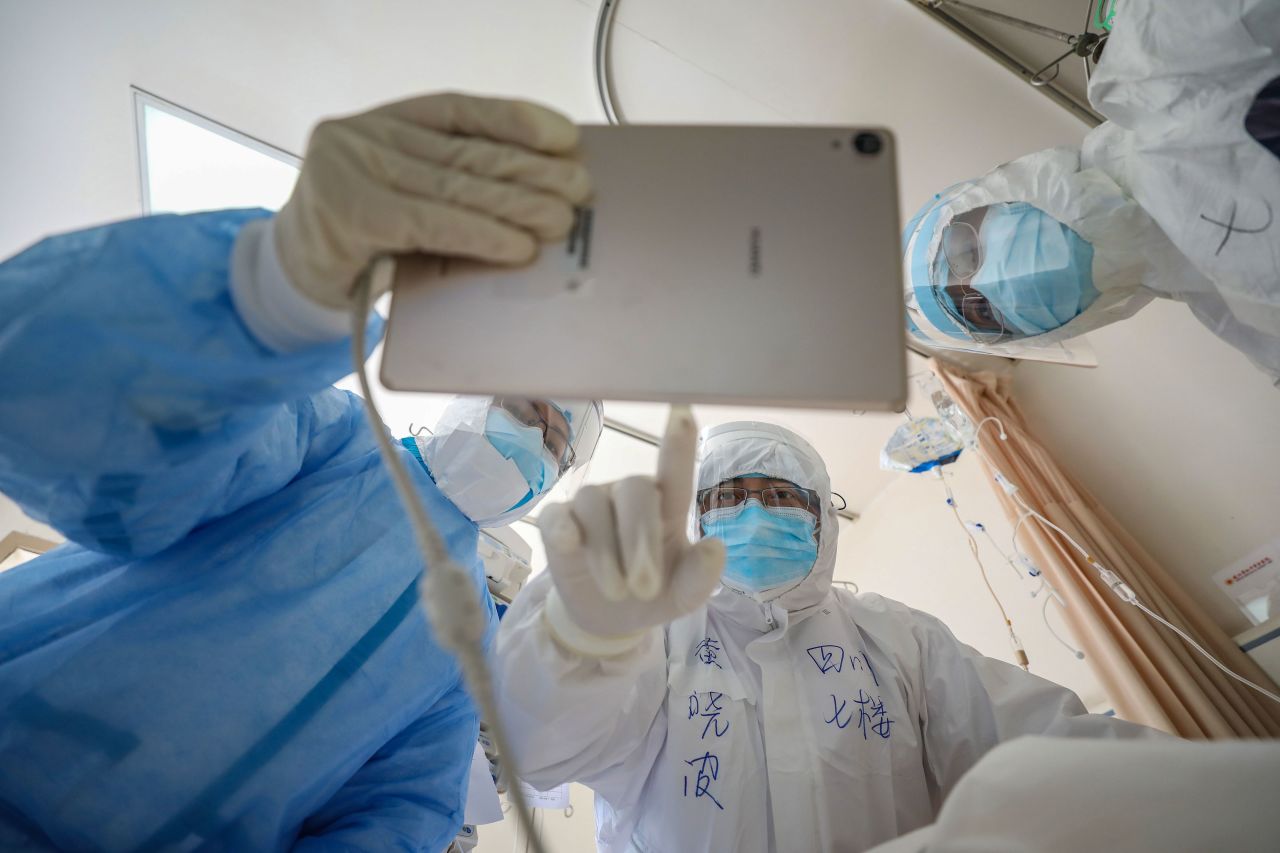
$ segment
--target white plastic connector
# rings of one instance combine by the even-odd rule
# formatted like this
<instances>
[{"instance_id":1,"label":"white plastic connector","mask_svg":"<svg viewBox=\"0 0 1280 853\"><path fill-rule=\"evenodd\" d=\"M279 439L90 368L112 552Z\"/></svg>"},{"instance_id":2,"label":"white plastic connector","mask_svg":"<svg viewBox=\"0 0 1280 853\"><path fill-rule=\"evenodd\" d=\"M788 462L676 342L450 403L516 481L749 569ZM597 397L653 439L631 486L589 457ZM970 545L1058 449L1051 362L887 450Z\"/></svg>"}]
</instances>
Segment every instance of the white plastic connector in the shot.
<instances>
[{"instance_id":1,"label":"white plastic connector","mask_svg":"<svg viewBox=\"0 0 1280 853\"><path fill-rule=\"evenodd\" d=\"M1040 577L1042 573L1036 564L1025 554L1018 554L1018 559L1031 577Z\"/></svg>"},{"instance_id":2,"label":"white plastic connector","mask_svg":"<svg viewBox=\"0 0 1280 853\"><path fill-rule=\"evenodd\" d=\"M1109 569L1099 567L1100 571L1100 575L1104 582L1124 601L1129 604L1136 604L1138 599L1136 593L1115 573Z\"/></svg>"},{"instance_id":3,"label":"white plastic connector","mask_svg":"<svg viewBox=\"0 0 1280 853\"><path fill-rule=\"evenodd\" d=\"M1001 473L997 472L994 477L995 480L1005 492L1007 494L1012 496L1018 492L1018 487L1011 482Z\"/></svg>"}]
</instances>

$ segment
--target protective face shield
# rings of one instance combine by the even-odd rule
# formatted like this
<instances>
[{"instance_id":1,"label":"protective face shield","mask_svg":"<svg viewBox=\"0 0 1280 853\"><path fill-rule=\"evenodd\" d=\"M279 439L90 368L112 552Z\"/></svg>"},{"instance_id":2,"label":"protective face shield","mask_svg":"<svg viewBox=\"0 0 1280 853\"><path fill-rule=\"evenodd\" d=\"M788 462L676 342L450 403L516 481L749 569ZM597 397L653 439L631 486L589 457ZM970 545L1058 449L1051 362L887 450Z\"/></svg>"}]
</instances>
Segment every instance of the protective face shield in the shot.
<instances>
[{"instance_id":1,"label":"protective face shield","mask_svg":"<svg viewBox=\"0 0 1280 853\"><path fill-rule=\"evenodd\" d=\"M481 527L500 527L528 513L568 472L589 462L602 430L602 407L598 401L583 403L526 400L518 398L459 398L449 404L431 436L413 439L437 486L463 513Z\"/></svg>"},{"instance_id":2,"label":"protective face shield","mask_svg":"<svg viewBox=\"0 0 1280 853\"><path fill-rule=\"evenodd\" d=\"M1153 297L1146 283L1181 279L1176 253L1147 213L1103 171L1082 167L1079 149L1061 148L1037 152L1000 166L978 179L957 184L936 195L909 222L903 236L905 300L908 332L926 346L1078 364L1097 364L1086 342L1071 340L1091 330L1132 315Z\"/></svg>"},{"instance_id":3,"label":"protective face shield","mask_svg":"<svg viewBox=\"0 0 1280 853\"><path fill-rule=\"evenodd\" d=\"M982 206L956 215L940 228L938 245L926 276L912 277L916 303L926 323L945 336L985 344L1024 339L1058 329L1087 309L1100 296L1092 281L1093 247L1068 227L1027 202L1012 202ZM917 239L915 249L921 253L925 244ZM940 220L926 216L936 226Z\"/></svg>"},{"instance_id":4,"label":"protective face shield","mask_svg":"<svg viewBox=\"0 0 1280 853\"><path fill-rule=\"evenodd\" d=\"M555 431L544 423L540 426L526 423L504 408L494 406L488 413L485 430L487 440L504 458L514 463L529 488L529 492L517 506L550 488L560 475L560 466L552 456L544 438L548 431Z\"/></svg>"},{"instance_id":5,"label":"protective face shield","mask_svg":"<svg viewBox=\"0 0 1280 853\"><path fill-rule=\"evenodd\" d=\"M735 422L704 430L699 442L695 502L691 516L691 533L694 537L717 536L726 542L727 559L722 586L762 603L778 600L787 608L814 603L827 593L833 571L838 520L832 504L829 480L820 456L802 438L781 427L765 423Z\"/></svg>"}]
</instances>

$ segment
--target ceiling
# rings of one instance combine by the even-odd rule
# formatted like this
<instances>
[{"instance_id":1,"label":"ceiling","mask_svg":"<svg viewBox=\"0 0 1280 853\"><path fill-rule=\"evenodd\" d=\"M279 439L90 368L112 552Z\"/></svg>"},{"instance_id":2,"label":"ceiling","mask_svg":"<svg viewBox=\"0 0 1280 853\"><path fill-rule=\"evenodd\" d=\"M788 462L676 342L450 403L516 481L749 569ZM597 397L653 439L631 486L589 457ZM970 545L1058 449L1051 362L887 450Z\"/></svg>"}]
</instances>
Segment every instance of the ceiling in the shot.
<instances>
[{"instance_id":1,"label":"ceiling","mask_svg":"<svg viewBox=\"0 0 1280 853\"><path fill-rule=\"evenodd\" d=\"M0 179L8 201L0 211L0 254L8 254L46 234L139 214L141 206L130 86L137 86L285 150L303 151L308 130L318 119L416 92L448 88L528 97L552 104L580 121L602 121L592 81L591 51L597 0L541 0L537 2L402 0L372 6L297 0L268 4L229 0L215 8L139 0L110 4L86 4L70 18L43 4L29 4L0 31L0 109L23 117L24 132L0 137ZM623 115L631 122L879 124L899 137L901 220L936 190L1034 149L1077 142L1086 127L905 0L819 0L801 5L752 0L629 0L620 4L611 48L615 90ZM828 461L835 487L859 513L893 476L878 469L879 450L903 416L846 413L738 411L698 407L703 424L741 417L778 420L808 437ZM653 434L662 432L664 406L610 403L609 415ZM384 402L393 428L434 422L430 399Z\"/></svg>"},{"instance_id":2,"label":"ceiling","mask_svg":"<svg viewBox=\"0 0 1280 853\"><path fill-rule=\"evenodd\" d=\"M988 17L961 6L949 5L949 0L911 0L923 6L940 1L940 6L928 8L942 26L950 18L1030 71L1028 77L1048 67L1073 46L1057 39ZM1072 35L1102 31L1091 24L1099 6L1104 6L1114 0L961 0L966 4L1010 16L1031 24ZM1044 72L1041 79L1048 80L1047 87L1064 93L1081 105L1088 105L1087 78L1082 58L1073 56L1060 63L1056 77L1053 71Z\"/></svg>"}]
</instances>

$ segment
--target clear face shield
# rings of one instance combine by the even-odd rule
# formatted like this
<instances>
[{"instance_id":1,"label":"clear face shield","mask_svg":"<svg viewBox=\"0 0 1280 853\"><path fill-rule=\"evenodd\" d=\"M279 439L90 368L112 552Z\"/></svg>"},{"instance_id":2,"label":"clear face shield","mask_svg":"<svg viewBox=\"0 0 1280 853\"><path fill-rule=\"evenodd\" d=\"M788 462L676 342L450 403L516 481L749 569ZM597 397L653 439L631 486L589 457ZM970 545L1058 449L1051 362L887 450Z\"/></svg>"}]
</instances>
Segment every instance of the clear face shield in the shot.
<instances>
[{"instance_id":1,"label":"clear face shield","mask_svg":"<svg viewBox=\"0 0 1280 853\"><path fill-rule=\"evenodd\" d=\"M973 280L982 268L985 257L978 227L986 212L985 207L956 216L942 231L939 250L930 269L930 293L939 310L950 317L958 329L975 343L989 345L1012 339L1020 334L982 292L972 286Z\"/></svg>"},{"instance_id":2,"label":"clear face shield","mask_svg":"<svg viewBox=\"0 0 1280 853\"><path fill-rule=\"evenodd\" d=\"M457 398L444 412L433 435L420 441L421 456L441 490L461 511L482 527L499 527L525 516L554 489L567 489L592 456L604 425L599 401L580 403L510 397L496 398Z\"/></svg>"},{"instance_id":3,"label":"clear face shield","mask_svg":"<svg viewBox=\"0 0 1280 853\"><path fill-rule=\"evenodd\" d=\"M548 464L548 483L543 494L554 494L556 500L568 500L582 483L603 431L602 405L597 401L580 403L512 397L500 397L493 400L492 407L525 428L537 430L541 437L543 455Z\"/></svg>"},{"instance_id":4,"label":"clear face shield","mask_svg":"<svg viewBox=\"0 0 1280 853\"><path fill-rule=\"evenodd\" d=\"M549 401L549 405L556 415L547 419L544 441L548 453L556 462L559 473L551 492L554 500L562 501L570 499L584 481L603 433L603 411L601 401L590 401L583 403L571 403L560 401Z\"/></svg>"},{"instance_id":5,"label":"clear face shield","mask_svg":"<svg viewBox=\"0 0 1280 853\"><path fill-rule=\"evenodd\" d=\"M543 451L551 461L557 479L576 466L578 460L574 429L570 422L574 415L572 410L552 401L510 397L500 397L493 400L492 407L503 412L519 425L536 430L540 433ZM577 430L577 438L581 440L581 430Z\"/></svg>"},{"instance_id":6,"label":"clear face shield","mask_svg":"<svg viewBox=\"0 0 1280 853\"><path fill-rule=\"evenodd\" d=\"M955 213L942 198L916 216L905 234L907 319L910 334L930 346L1019 356L1035 350L1040 337L1059 330L1089 307L1100 296L1092 280L1093 247L1071 229L1029 203L1013 202L985 205Z\"/></svg>"}]
</instances>

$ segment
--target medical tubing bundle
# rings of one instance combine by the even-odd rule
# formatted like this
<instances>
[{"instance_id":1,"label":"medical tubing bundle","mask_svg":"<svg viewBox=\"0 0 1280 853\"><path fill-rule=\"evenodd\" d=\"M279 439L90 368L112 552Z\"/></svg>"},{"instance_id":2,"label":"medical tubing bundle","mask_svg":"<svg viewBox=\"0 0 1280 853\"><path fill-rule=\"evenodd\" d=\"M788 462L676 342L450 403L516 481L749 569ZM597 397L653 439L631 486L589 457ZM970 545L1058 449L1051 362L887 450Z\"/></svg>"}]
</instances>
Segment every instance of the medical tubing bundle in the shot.
<instances>
[{"instance_id":1,"label":"medical tubing bundle","mask_svg":"<svg viewBox=\"0 0 1280 853\"><path fill-rule=\"evenodd\" d=\"M1046 628L1055 641L1079 660L1085 660L1084 653L1069 643L1052 625L1047 612L1048 604L1051 600L1056 601L1059 606L1065 608L1065 603L1057 592L1038 571L1034 570L1030 576L1039 577L1040 585L1029 594L1034 600L1043 590L1048 592L1041 606L1041 616ZM1028 578L1009 555L1005 553L988 529L979 522L968 522L965 527L971 531L976 530L984 534L991 545L1000 555L1015 573L1019 580L1026 581ZM1019 517L1025 519L1025 513Z\"/></svg>"},{"instance_id":2,"label":"medical tubing bundle","mask_svg":"<svg viewBox=\"0 0 1280 853\"><path fill-rule=\"evenodd\" d=\"M994 473L995 481L1023 512L1019 525L1028 517L1033 518L1046 527L1056 532L1094 568L1098 571L1103 582L1124 602L1134 606L1154 621L1169 629L1226 675L1280 705L1280 696L1240 675L1226 666L1182 629L1174 625L1141 602L1136 593L1120 576L1099 562L1068 533L1034 509L1021 497L1019 487L1012 483L981 450L977 443L980 430L991 420L1000 426L1000 440L1008 440L1002 423L998 418L988 417L981 422L975 431L973 446ZM1015 527L1014 548L1018 549Z\"/></svg>"},{"instance_id":3,"label":"medical tubing bundle","mask_svg":"<svg viewBox=\"0 0 1280 853\"><path fill-rule=\"evenodd\" d=\"M991 584L984 564L980 556L977 543L970 530L959 514L958 508L951 490L945 479L941 468L937 468L939 479L942 483L947 495L947 503L965 534L973 557L978 566L983 581L992 599L996 605L1008 634L1018 663L1024 670L1029 671L1029 659L1024 647L1015 632L1005 609Z\"/></svg>"},{"instance_id":4,"label":"medical tubing bundle","mask_svg":"<svg viewBox=\"0 0 1280 853\"><path fill-rule=\"evenodd\" d=\"M985 527L980 523L973 523L983 533L991 545L1006 563L1015 573L1019 580L1026 580L1026 576L1009 555L1004 552L999 546L996 540Z\"/></svg>"},{"instance_id":5,"label":"medical tubing bundle","mask_svg":"<svg viewBox=\"0 0 1280 853\"><path fill-rule=\"evenodd\" d=\"M535 853L547 853L534 828L532 814L511 765L512 756L494 695L492 677L482 646L487 619L483 605L469 573L454 560L418 498L409 475L395 451L372 396L365 361L366 327L371 309L371 282L375 276L390 278L395 268L389 256L375 259L360 276L354 289L352 356L363 399L365 412L383 461L410 522L426 567L419 582L419 597L439 644L457 658L467 687L498 751L504 758L501 772L519 821Z\"/></svg>"},{"instance_id":6,"label":"medical tubing bundle","mask_svg":"<svg viewBox=\"0 0 1280 853\"><path fill-rule=\"evenodd\" d=\"M1037 570L1033 575L1040 578L1040 586L1031 592L1031 597L1035 598L1042 591L1049 591L1041 607L1042 620L1051 636L1078 660L1085 660L1084 652L1076 648L1064 639L1052 625L1047 610L1049 601L1054 599L1060 607L1065 608L1065 603L1058 593ZM971 529L975 527L986 536L989 542L1021 580L1027 580L1028 576L1024 574L1012 557L1005 553L991 533L980 523L965 525ZM1015 528L1015 535L1023 520L1027 517L1026 513L1022 513L1018 524ZM1025 557L1019 557L1025 561Z\"/></svg>"}]
</instances>

